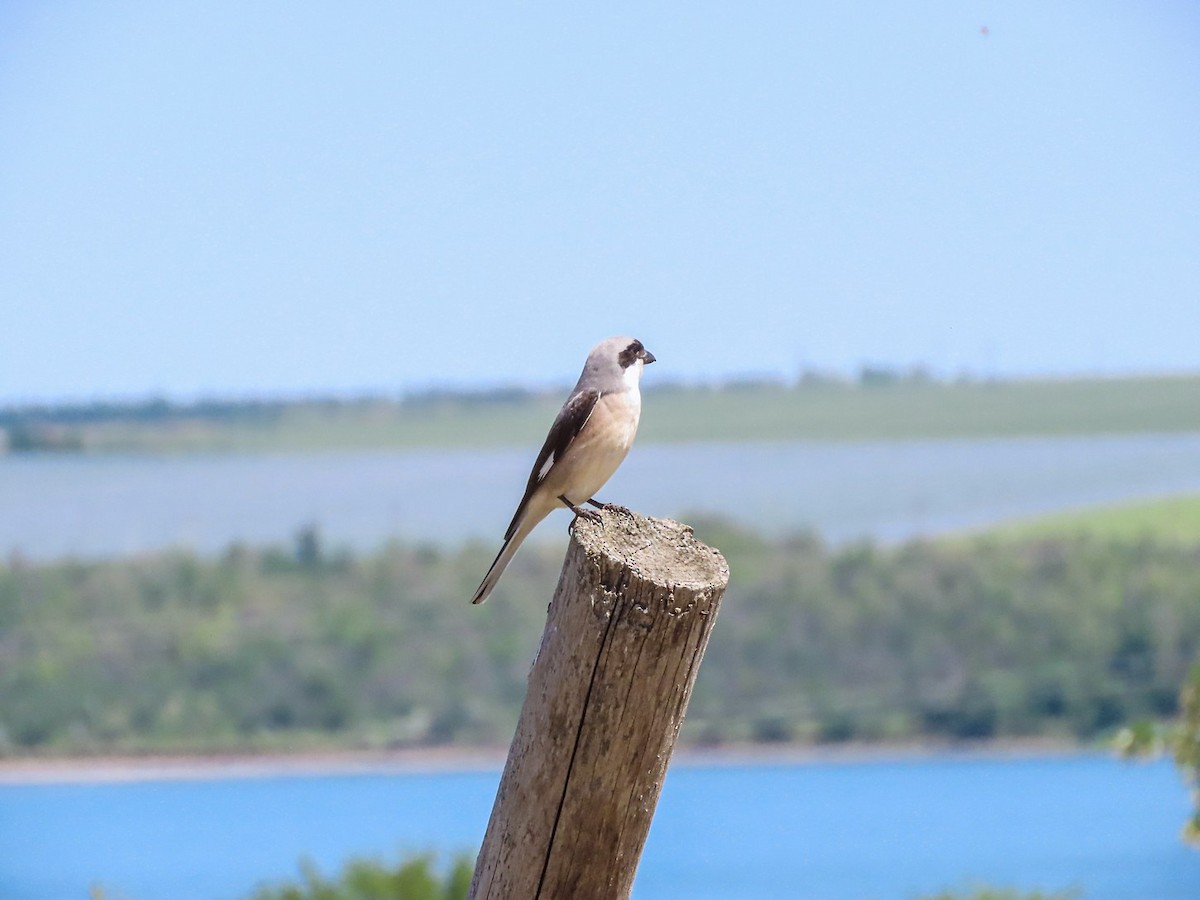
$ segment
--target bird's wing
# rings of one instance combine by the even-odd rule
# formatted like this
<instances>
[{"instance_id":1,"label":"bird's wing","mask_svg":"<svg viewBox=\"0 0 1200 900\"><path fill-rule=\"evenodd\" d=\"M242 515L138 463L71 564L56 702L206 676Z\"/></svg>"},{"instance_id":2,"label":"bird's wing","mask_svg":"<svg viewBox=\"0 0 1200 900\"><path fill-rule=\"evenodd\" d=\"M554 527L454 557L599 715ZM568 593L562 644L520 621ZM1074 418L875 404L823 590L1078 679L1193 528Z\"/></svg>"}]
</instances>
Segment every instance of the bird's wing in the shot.
<instances>
[{"instance_id":1,"label":"bird's wing","mask_svg":"<svg viewBox=\"0 0 1200 900\"><path fill-rule=\"evenodd\" d=\"M589 389L575 392L566 402L553 423L533 466L524 495L505 534L506 541L512 537L531 497L537 488L546 478L562 457L571 443L580 432L592 414L601 395L599 390Z\"/></svg>"}]
</instances>

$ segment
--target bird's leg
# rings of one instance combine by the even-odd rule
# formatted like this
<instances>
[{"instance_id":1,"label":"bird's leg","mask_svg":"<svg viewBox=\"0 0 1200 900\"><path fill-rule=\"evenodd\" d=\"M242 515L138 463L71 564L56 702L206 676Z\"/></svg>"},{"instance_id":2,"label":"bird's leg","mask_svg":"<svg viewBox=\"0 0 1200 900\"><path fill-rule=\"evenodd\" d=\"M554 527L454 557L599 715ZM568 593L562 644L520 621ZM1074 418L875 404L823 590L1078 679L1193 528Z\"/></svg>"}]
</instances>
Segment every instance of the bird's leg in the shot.
<instances>
[{"instance_id":1,"label":"bird's leg","mask_svg":"<svg viewBox=\"0 0 1200 900\"><path fill-rule=\"evenodd\" d=\"M591 505L599 509L610 510L617 510L625 512L629 512L628 508L625 507L618 504L598 501L594 498L589 498L586 503Z\"/></svg>"},{"instance_id":2,"label":"bird's leg","mask_svg":"<svg viewBox=\"0 0 1200 900\"><path fill-rule=\"evenodd\" d=\"M564 495L559 495L558 499L566 505L577 517L581 517L595 521L599 521L600 517L598 513L588 510L576 505L568 498Z\"/></svg>"}]
</instances>

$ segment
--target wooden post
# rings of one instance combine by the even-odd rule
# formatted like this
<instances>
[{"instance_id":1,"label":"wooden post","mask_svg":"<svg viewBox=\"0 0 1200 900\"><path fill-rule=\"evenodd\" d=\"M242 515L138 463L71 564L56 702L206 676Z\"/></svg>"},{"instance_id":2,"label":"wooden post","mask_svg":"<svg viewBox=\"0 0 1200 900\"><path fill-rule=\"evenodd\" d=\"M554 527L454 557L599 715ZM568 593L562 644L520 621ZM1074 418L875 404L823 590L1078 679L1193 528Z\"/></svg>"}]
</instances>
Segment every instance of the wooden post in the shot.
<instances>
[{"instance_id":1,"label":"wooden post","mask_svg":"<svg viewBox=\"0 0 1200 900\"><path fill-rule=\"evenodd\" d=\"M621 509L607 509L599 522L577 519L539 649L529 677L526 696L468 894L470 900L589 900L628 898L668 764L730 571L721 554L698 541L689 527L667 519L649 519Z\"/></svg>"}]
</instances>

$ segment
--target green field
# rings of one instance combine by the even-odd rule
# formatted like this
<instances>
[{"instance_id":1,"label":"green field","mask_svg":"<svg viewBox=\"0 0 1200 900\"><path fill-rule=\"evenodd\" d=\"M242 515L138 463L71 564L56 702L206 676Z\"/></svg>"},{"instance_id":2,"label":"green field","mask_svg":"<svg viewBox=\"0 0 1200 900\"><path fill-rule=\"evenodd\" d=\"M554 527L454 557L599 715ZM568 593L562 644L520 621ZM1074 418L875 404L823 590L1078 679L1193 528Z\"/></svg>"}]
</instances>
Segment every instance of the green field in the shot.
<instances>
[{"instance_id":1,"label":"green field","mask_svg":"<svg viewBox=\"0 0 1200 900\"><path fill-rule=\"evenodd\" d=\"M950 383L905 381L869 386L834 383L804 384L794 387L759 384L713 388L655 386L652 369L645 383L641 441L841 440L1004 437L1016 436L1200 431L1200 376ZM9 445L18 448L17 434L35 436L28 449L57 447L88 452L251 452L350 449L538 445L566 394L565 390L542 394L444 395L404 400L372 399L237 405L111 408L92 416L85 410L6 411L0 424L9 430Z\"/></svg>"},{"instance_id":2,"label":"green field","mask_svg":"<svg viewBox=\"0 0 1200 900\"><path fill-rule=\"evenodd\" d=\"M771 390L765 389L681 392L675 395L649 396L645 403L644 436L657 440L750 439L883 439L962 438L1200 430L1200 377L1110 380L1030 381L951 384L900 384L877 387L821 386Z\"/></svg>"},{"instance_id":3,"label":"green field","mask_svg":"<svg viewBox=\"0 0 1200 900\"><path fill-rule=\"evenodd\" d=\"M1182 495L1134 503L1066 511L1036 518L1008 523L990 530L987 534L1015 540L1072 538L1086 536L1107 540L1130 541L1150 540L1200 546L1200 495Z\"/></svg>"}]
</instances>

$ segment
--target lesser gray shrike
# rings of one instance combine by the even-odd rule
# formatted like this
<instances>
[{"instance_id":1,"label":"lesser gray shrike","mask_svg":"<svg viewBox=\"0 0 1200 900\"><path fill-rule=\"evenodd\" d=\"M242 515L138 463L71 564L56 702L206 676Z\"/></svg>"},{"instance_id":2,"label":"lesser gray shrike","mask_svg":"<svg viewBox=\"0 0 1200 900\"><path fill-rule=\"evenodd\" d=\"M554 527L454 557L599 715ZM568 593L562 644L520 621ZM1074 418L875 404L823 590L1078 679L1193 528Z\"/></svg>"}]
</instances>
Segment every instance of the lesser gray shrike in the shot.
<instances>
[{"instance_id":1,"label":"lesser gray shrike","mask_svg":"<svg viewBox=\"0 0 1200 900\"><path fill-rule=\"evenodd\" d=\"M476 604L484 602L525 537L553 510L563 504L578 516L597 517L597 513L581 508L584 503L603 508L593 497L622 463L634 440L639 422L641 405L639 383L644 367L656 359L638 340L628 337L612 337L598 344L589 354L579 380L555 420L533 466L526 488L505 536L503 545L471 601Z\"/></svg>"}]
</instances>

